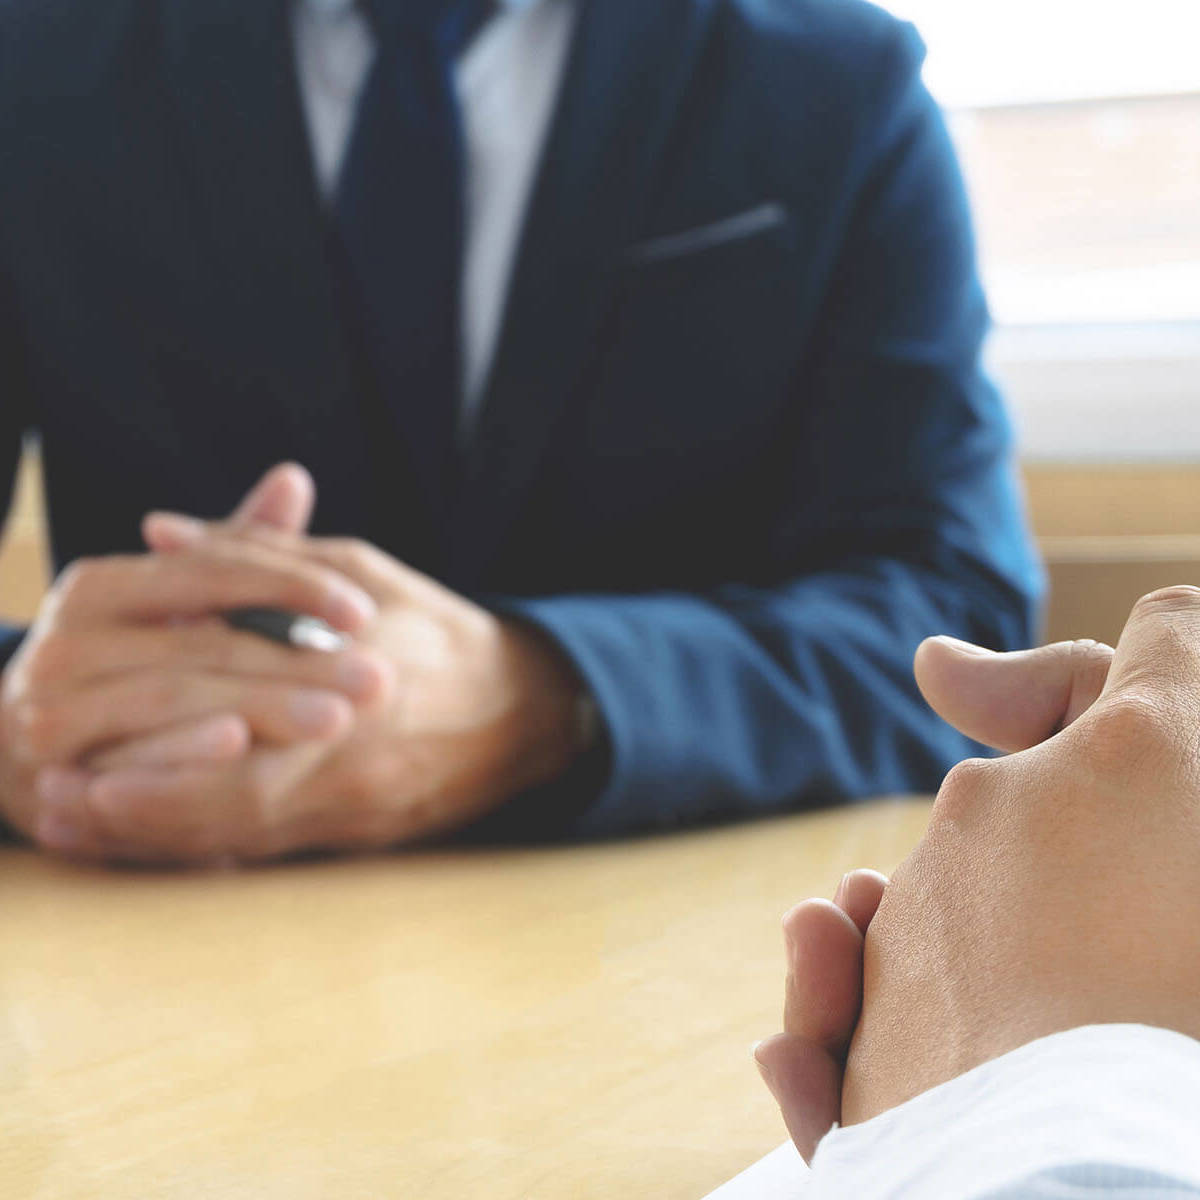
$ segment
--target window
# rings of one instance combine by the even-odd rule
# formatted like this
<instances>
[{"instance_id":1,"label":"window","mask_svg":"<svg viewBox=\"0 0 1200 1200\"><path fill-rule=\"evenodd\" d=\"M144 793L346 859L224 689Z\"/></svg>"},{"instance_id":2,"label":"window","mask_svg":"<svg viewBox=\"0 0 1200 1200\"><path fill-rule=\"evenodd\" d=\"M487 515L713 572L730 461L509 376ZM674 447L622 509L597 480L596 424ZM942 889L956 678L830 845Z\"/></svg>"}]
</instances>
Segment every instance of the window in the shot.
<instances>
[{"instance_id":1,"label":"window","mask_svg":"<svg viewBox=\"0 0 1200 1200\"><path fill-rule=\"evenodd\" d=\"M1100 0L892 0L887 7L917 24L930 49L924 78L947 110L975 208L984 273L999 329L992 347L993 361L1013 400L1029 455L1040 457L1200 458L1200 57L1200 4L1195 0L1142 0L1137 6Z\"/></svg>"}]
</instances>

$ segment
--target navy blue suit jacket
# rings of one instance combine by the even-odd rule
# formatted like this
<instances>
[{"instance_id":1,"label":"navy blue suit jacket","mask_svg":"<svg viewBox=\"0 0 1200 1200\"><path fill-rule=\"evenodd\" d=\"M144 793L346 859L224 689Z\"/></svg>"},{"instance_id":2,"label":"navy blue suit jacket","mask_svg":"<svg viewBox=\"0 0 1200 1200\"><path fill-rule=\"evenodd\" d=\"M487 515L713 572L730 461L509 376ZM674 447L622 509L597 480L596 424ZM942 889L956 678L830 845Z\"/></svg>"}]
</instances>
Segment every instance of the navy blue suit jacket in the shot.
<instances>
[{"instance_id":1,"label":"navy blue suit jacket","mask_svg":"<svg viewBox=\"0 0 1200 1200\"><path fill-rule=\"evenodd\" d=\"M604 714L604 760L594 784L523 799L497 819L511 828L599 833L932 787L968 746L925 708L911 680L911 652L923 636L944 631L1002 648L1028 643L1038 582L1010 469L1007 421L978 360L987 320L961 181L940 115L919 80L922 46L913 30L859 0L587 0L537 183L459 508L444 529L420 529L406 480L403 429L362 400L362 374L336 302L280 0L0 0L0 467L8 483L23 432L41 434L55 560L139 549L138 520L150 506L221 515L270 463L295 458L313 470L321 493L317 531L359 534L463 591L543 625L577 664Z\"/></svg>"}]
</instances>

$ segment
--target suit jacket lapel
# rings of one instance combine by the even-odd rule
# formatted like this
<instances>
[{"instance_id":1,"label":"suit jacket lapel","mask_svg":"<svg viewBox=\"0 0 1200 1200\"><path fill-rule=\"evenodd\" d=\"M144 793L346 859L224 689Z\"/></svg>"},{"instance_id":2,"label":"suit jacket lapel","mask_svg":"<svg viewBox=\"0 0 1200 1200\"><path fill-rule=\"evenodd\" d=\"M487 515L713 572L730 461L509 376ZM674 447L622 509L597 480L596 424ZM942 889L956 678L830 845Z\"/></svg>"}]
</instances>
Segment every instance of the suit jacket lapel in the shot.
<instances>
[{"instance_id":1,"label":"suit jacket lapel","mask_svg":"<svg viewBox=\"0 0 1200 1200\"><path fill-rule=\"evenodd\" d=\"M599 334L617 282L612 266L632 235L656 160L702 46L714 4L709 0L583 0L562 91L527 215L496 358L468 458L465 492L454 533L452 577L460 586L477 587L526 495L551 438L560 407L578 393L599 348Z\"/></svg>"},{"instance_id":2,"label":"suit jacket lapel","mask_svg":"<svg viewBox=\"0 0 1200 1200\"><path fill-rule=\"evenodd\" d=\"M617 279L612 265L633 236L659 153L703 44L716 0L579 0L581 10L562 89L527 215L496 358L466 465L464 492L451 532L450 578L461 587L478 586L516 515L549 445L558 413L590 374ZM293 49L283 0L162 0L168 72L196 162L201 201L213 220L210 235L217 268L226 277L246 360L262 371L276 419L290 432L287 443L316 463L336 458L334 413L346 415L352 395L350 359L329 273L326 237L296 85Z\"/></svg>"},{"instance_id":3,"label":"suit jacket lapel","mask_svg":"<svg viewBox=\"0 0 1200 1200\"><path fill-rule=\"evenodd\" d=\"M229 320L229 336L236 339L240 358L258 372L274 411L269 416L289 433L285 443L301 451L311 445L315 454L327 455L329 427L350 386L343 336L328 269L325 222L316 191L307 136L296 83L292 40L287 25L287 5L279 0L162 0L167 67L182 119L186 148L197 167L197 187L217 270L235 320Z\"/></svg>"}]
</instances>

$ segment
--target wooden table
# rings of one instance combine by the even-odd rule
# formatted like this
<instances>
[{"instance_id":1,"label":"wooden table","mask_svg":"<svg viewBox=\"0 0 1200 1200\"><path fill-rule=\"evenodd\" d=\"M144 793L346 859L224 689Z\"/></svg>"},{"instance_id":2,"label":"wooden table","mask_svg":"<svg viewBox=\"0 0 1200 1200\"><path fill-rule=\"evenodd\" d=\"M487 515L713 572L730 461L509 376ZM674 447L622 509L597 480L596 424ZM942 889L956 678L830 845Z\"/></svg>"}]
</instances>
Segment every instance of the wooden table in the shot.
<instances>
[{"instance_id":1,"label":"wooden table","mask_svg":"<svg viewBox=\"0 0 1200 1200\"><path fill-rule=\"evenodd\" d=\"M750 1043L778 1028L783 969L778 917L796 898L831 891L843 871L858 864L891 869L922 833L929 803L896 802L622 844L543 850L437 851L216 874L121 873L67 866L19 849L0 849L0 1195L7 1200L274 1198L513 1200L695 1200L783 1139L781 1122L750 1061Z\"/></svg>"}]
</instances>

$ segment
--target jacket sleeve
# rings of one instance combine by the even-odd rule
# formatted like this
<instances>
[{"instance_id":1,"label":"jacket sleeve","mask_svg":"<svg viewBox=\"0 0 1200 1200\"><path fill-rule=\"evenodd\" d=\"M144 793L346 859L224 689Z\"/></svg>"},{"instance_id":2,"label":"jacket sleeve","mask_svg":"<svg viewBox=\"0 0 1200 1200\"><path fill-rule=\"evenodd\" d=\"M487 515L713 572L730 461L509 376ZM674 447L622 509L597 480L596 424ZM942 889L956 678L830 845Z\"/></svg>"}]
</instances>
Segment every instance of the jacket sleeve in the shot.
<instances>
[{"instance_id":1,"label":"jacket sleeve","mask_svg":"<svg viewBox=\"0 0 1200 1200\"><path fill-rule=\"evenodd\" d=\"M568 595L506 601L500 607L542 627L571 658L598 704L604 730L603 762L497 817L495 827L601 836L722 816L750 816L877 795L934 790L948 766L977 749L942 723L919 697L911 673L912 652L924 637L945 632L999 649L1028 646L1034 634L1041 575L1028 540L1003 406L981 368L980 353L988 322L964 188L941 114L919 80L923 46L911 27L897 25L880 67L872 118L864 119L859 168L820 321L796 382L797 405L803 407L789 498L774 519L769 585L728 584L706 594Z\"/></svg>"}]
</instances>

